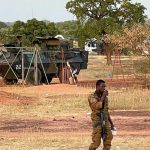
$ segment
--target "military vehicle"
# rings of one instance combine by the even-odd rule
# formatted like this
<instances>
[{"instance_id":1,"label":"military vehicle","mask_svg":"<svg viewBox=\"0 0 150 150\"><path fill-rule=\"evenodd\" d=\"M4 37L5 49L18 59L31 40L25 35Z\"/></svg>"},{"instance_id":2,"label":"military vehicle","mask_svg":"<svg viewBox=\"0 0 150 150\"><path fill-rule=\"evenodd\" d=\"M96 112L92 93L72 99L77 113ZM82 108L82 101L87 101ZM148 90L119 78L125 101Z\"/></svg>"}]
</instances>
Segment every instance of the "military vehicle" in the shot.
<instances>
[{"instance_id":1,"label":"military vehicle","mask_svg":"<svg viewBox=\"0 0 150 150\"><path fill-rule=\"evenodd\" d=\"M87 39L85 42L85 48L84 46L85 51L87 51L91 53L92 52L96 52L98 55L103 54L104 54L105 49L104 45L104 41L102 40L98 40L94 38L90 39Z\"/></svg>"},{"instance_id":2,"label":"military vehicle","mask_svg":"<svg viewBox=\"0 0 150 150\"><path fill-rule=\"evenodd\" d=\"M30 83L35 83L35 71L37 75L37 80L38 84L43 82L47 82L50 83L54 77L58 77L60 80L60 82L62 82L65 75L67 79L70 74L64 75L64 71L67 65L67 69L68 67L68 63L71 71L71 73L76 79L76 77L79 73L81 69L87 69L88 57L88 52L80 49L81 48L73 48L71 43L68 40L60 39L52 37L38 37L36 41L34 41L34 47L32 48L20 47L15 47L15 45L11 44L5 44L0 47L0 76L2 76L3 77L5 81L13 83L18 81L20 79L25 80L25 82Z\"/></svg>"}]
</instances>

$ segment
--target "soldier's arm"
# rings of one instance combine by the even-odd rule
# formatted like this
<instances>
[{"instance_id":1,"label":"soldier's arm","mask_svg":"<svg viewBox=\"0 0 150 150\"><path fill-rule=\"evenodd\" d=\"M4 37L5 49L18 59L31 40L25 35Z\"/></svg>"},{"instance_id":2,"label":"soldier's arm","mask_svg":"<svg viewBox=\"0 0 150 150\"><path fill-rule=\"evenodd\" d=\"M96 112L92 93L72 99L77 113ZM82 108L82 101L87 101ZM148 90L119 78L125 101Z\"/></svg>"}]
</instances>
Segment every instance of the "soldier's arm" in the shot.
<instances>
[{"instance_id":1,"label":"soldier's arm","mask_svg":"<svg viewBox=\"0 0 150 150\"><path fill-rule=\"evenodd\" d=\"M99 102L95 97L91 96L90 95L88 99L91 109L94 110L98 110L102 108L102 103L104 99L103 100L103 96Z\"/></svg>"},{"instance_id":2,"label":"soldier's arm","mask_svg":"<svg viewBox=\"0 0 150 150\"><path fill-rule=\"evenodd\" d=\"M110 116L110 113L108 111L108 119L110 123L111 127L112 130L114 127L113 121L112 120Z\"/></svg>"}]
</instances>

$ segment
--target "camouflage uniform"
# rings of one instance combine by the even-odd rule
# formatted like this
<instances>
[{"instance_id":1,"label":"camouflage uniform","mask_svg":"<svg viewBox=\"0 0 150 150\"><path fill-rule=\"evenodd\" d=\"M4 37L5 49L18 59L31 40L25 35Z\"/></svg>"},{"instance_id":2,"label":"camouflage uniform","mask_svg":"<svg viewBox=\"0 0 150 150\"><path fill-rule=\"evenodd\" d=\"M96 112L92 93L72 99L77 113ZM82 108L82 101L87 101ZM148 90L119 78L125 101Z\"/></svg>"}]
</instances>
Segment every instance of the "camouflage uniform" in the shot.
<instances>
[{"instance_id":1,"label":"camouflage uniform","mask_svg":"<svg viewBox=\"0 0 150 150\"><path fill-rule=\"evenodd\" d=\"M93 141L90 146L89 149L90 150L95 150L100 146L101 142L101 137L103 140L103 146L104 146L103 150L110 150L112 138L113 138L110 126L108 119L108 99L106 98L104 106L103 105L101 101L101 100L96 93L95 91L94 93L90 95L88 99L90 107L92 111L91 118L93 123L93 127L92 140ZM103 125L99 123L98 123L102 118L98 115L97 114L103 106L104 110L103 108L103 115L105 123L105 125ZM105 134L100 134L103 132ZM104 135L104 137L101 136Z\"/></svg>"}]
</instances>

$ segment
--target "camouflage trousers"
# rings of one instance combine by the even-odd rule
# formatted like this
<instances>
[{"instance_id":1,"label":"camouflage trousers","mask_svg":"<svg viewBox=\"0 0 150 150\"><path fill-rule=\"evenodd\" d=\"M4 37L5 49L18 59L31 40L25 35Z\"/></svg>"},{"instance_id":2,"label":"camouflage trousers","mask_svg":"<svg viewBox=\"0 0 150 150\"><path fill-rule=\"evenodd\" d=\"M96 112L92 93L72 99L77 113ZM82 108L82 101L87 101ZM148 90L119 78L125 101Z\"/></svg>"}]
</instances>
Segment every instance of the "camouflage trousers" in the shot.
<instances>
[{"instance_id":1,"label":"camouflage trousers","mask_svg":"<svg viewBox=\"0 0 150 150\"><path fill-rule=\"evenodd\" d=\"M110 150L111 144L111 140L112 142L113 136L111 130L109 126L106 126L103 128L105 132L103 140L102 137L102 133L101 135L102 131L102 127L100 125L96 127L93 127L92 140L92 142L89 148L89 150L95 150L99 147L101 143L101 138L103 141L103 150Z\"/></svg>"}]
</instances>

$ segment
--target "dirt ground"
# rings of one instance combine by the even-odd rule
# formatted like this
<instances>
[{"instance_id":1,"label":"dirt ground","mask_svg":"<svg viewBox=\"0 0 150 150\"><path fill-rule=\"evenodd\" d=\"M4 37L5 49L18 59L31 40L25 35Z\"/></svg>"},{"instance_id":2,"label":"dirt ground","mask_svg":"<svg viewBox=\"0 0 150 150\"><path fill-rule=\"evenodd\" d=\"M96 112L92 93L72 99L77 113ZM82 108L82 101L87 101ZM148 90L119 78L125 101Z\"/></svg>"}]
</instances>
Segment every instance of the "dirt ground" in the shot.
<instances>
[{"instance_id":1,"label":"dirt ground","mask_svg":"<svg viewBox=\"0 0 150 150\"><path fill-rule=\"evenodd\" d=\"M44 118L38 119L40 118L26 119L4 120L0 120L0 134L6 136L10 136L13 132L13 135L17 135L21 133L27 133L34 132L37 134L42 132L47 133L63 133L65 132L88 133L90 134L92 130L92 126L90 116L86 114L85 115L80 117L76 117L72 116L68 117L63 116L55 118L52 117L48 118ZM117 136L150 136L150 111L114 111L110 113L118 130ZM29 87L19 88L21 94L22 92L25 96L27 93L38 94L36 93L45 94L49 92L50 92L52 97L52 95L67 94L87 94L92 90L84 88L68 85L52 84L54 85L45 86L47 85L41 86ZM10 89L7 87L2 87L0 90L0 103L1 107L4 105L32 105L36 102L34 97L32 98L15 94L11 94L7 92L2 91L7 88Z\"/></svg>"},{"instance_id":2,"label":"dirt ground","mask_svg":"<svg viewBox=\"0 0 150 150\"><path fill-rule=\"evenodd\" d=\"M112 67L105 66L106 62L105 57L91 56L88 65L88 69L80 71L79 82L79 86L60 84L58 79L54 79L51 85L44 85L36 86L6 85L0 77L0 150L87 150L91 141L92 123L88 111L90 111L87 101L87 96L95 87L95 79L100 78L110 78ZM118 98L113 104L113 111L110 112L114 123L117 128L117 135L113 137L112 150L150 150L150 110L149 108L150 102L148 90L142 89L142 99L140 98L141 94L139 89L136 91L133 96L130 91L126 94L127 90L123 87L130 86L133 87L133 81L125 82L117 79L116 83L107 82L108 87L113 86L122 87L122 91L118 91L118 88L114 88L112 92L112 97ZM115 108L122 110L114 111ZM114 77L112 81L115 81L115 74ZM123 98L122 99L120 99L120 94ZM138 86L137 82L134 86ZM129 97L129 101L125 101ZM132 69L130 73L132 76ZM118 106L115 104L119 102ZM124 97L128 97L124 100ZM142 104L144 99L144 105ZM100 149L102 149L101 145Z\"/></svg>"},{"instance_id":3,"label":"dirt ground","mask_svg":"<svg viewBox=\"0 0 150 150\"><path fill-rule=\"evenodd\" d=\"M69 133L73 132L78 133L91 133L92 129L91 126L92 126L91 122L90 117L86 116L88 117L75 118L77 117L65 117L45 119L30 119L22 120L18 119L9 121L10 120L1 120L0 123L0 131L1 135L10 136L13 132L13 136L22 133L43 133L65 133L69 132ZM112 113L112 117L117 128L118 129L117 136L150 136L150 112L146 111L140 112L133 111L127 112L118 111Z\"/></svg>"}]
</instances>

